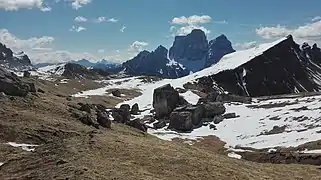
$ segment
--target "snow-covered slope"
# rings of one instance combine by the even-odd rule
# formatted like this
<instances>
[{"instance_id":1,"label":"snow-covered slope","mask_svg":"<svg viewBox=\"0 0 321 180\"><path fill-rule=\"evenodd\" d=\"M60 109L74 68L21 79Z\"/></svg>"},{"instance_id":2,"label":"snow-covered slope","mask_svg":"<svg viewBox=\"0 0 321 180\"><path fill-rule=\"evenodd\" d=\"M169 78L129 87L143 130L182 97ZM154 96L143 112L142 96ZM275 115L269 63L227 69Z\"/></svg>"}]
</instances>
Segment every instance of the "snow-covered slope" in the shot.
<instances>
[{"instance_id":1,"label":"snow-covered slope","mask_svg":"<svg viewBox=\"0 0 321 180\"><path fill-rule=\"evenodd\" d=\"M210 135L214 135L225 141L228 145L233 147L238 145L257 148L265 148L279 146L296 146L306 142L321 139L321 128L320 121L321 108L319 104L321 100L321 96L317 96L313 98L306 97L295 99L289 99L271 100L259 101L257 98L251 105L239 104L226 104L227 112L235 113L241 117L233 119L225 120L217 126L216 132L208 127L210 126L204 126L194 130L190 133L178 133L164 128L157 130L149 130L149 133L153 134L163 139L169 140L176 137L191 139L195 139ZM104 95L108 89L118 88L121 89L139 89L142 93L142 95L131 100L124 102L132 105L137 102L141 109L146 109L141 116L149 114L152 107L152 99L154 89L166 84L170 84L174 87L178 87L182 88L185 83L194 81L202 77L216 74L225 70L236 68L246 63L255 57L260 55L267 50L287 39L283 38L274 42L260 45L254 48L229 54L225 56L215 65L200 71L178 79L166 79L150 83L144 83L141 77L134 77L123 79L117 79L105 81L106 87L94 90L87 91L73 95L76 97L86 97L92 95ZM199 97L191 91L182 94L188 102L194 104L198 101ZM284 130L274 134L270 132L275 126Z\"/></svg>"},{"instance_id":2,"label":"snow-covered slope","mask_svg":"<svg viewBox=\"0 0 321 180\"><path fill-rule=\"evenodd\" d=\"M60 76L64 73L66 63L59 63L61 64L50 65L43 67L39 68L38 71L42 73L48 73Z\"/></svg>"}]
</instances>

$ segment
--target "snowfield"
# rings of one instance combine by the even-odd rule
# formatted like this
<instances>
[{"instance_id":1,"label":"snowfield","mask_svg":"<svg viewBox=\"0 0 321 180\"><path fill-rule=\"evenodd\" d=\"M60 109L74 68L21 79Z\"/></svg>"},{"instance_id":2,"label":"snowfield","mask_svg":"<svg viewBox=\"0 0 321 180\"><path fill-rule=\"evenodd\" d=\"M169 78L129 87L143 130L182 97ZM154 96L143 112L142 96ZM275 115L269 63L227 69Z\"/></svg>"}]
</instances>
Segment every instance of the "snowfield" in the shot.
<instances>
[{"instance_id":1,"label":"snowfield","mask_svg":"<svg viewBox=\"0 0 321 180\"><path fill-rule=\"evenodd\" d=\"M179 133L165 128L156 130L150 128L147 132L165 140L169 140L179 137L179 138L196 140L205 136L214 135L227 143L227 147L233 147L237 146L257 148L271 148L279 146L288 147L293 146L297 146L304 143L321 139L321 96L309 97L267 100L261 101L255 98L253 104L237 104L235 103L225 104L228 113L236 113L240 117L232 119L226 119L216 126L217 130L210 129L209 126L203 126L188 133ZM228 69L233 69L247 62L285 39L284 38L272 43L263 44L248 50L234 52L225 56L215 65L200 71L178 79L166 79L150 83L144 83L141 77L133 77L121 79L105 80L106 86L98 89L86 91L72 95L75 97L87 97L93 95L105 95L107 89L137 89L141 91L142 95L131 100L120 103L126 103L130 105L138 102L140 109L148 109L141 115L148 115L152 107L152 99L154 89L166 84L170 84L175 88L183 88L184 83L192 82L198 78L215 74ZM197 104L199 97L191 91L181 94L190 104ZM235 154L230 154L236 158L240 158L239 156L235 157ZM117 107L121 106L118 103Z\"/></svg>"}]
</instances>

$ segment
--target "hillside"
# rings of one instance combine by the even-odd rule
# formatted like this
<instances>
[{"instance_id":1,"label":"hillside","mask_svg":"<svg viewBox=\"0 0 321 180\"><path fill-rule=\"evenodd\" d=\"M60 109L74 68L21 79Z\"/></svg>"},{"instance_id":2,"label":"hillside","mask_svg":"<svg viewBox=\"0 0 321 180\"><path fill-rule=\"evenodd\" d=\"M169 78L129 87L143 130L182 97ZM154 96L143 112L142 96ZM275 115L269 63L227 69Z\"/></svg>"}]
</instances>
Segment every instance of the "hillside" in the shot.
<instances>
[{"instance_id":1,"label":"hillside","mask_svg":"<svg viewBox=\"0 0 321 180\"><path fill-rule=\"evenodd\" d=\"M1 97L1 111L3 119L0 124L1 150L0 162L5 163L1 165L0 174L0 179L132 179L256 179L320 179L320 170L313 166L259 164L235 159L204 150L200 147L192 146L177 142L165 141L121 124L113 123L111 129L102 128L98 129L84 125L71 116L68 104L75 104L80 101L90 102L95 99L73 99L69 101L63 96L73 92L72 88L68 91L68 84L58 85L65 88L63 92L59 89L53 90L54 84L46 81L36 80L37 86L42 88L46 93L38 93L38 97L30 94L25 98L19 98ZM24 151L20 148L15 148L4 144L8 142L26 143L37 145L32 152ZM109 96L102 96L101 103L107 107L112 107L121 101L113 101Z\"/></svg>"}]
</instances>

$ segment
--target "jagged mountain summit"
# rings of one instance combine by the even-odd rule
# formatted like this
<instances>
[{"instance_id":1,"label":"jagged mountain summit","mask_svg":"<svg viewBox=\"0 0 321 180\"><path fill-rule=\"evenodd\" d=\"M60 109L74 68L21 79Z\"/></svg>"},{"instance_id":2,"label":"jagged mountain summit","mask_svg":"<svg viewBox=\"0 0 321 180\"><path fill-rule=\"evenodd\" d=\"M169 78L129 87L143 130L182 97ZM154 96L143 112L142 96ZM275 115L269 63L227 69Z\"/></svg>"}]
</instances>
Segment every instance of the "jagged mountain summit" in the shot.
<instances>
[{"instance_id":1,"label":"jagged mountain summit","mask_svg":"<svg viewBox=\"0 0 321 180\"><path fill-rule=\"evenodd\" d=\"M186 67L191 71L196 72L212 65L216 63L225 55L230 53L235 52L230 42L225 35L221 35L214 39L208 42L207 38L204 32L199 29L195 29L189 34L185 36L176 36L173 44L169 51L169 58L176 61L180 63Z\"/></svg>"},{"instance_id":2,"label":"jagged mountain summit","mask_svg":"<svg viewBox=\"0 0 321 180\"><path fill-rule=\"evenodd\" d=\"M0 43L0 66L1 66L8 69L16 71L28 70L33 68L30 60L28 56L23 52L14 53L11 49L7 47L4 44Z\"/></svg>"},{"instance_id":3,"label":"jagged mountain summit","mask_svg":"<svg viewBox=\"0 0 321 180\"><path fill-rule=\"evenodd\" d=\"M205 76L199 79L199 83L208 88L215 83L218 85L219 89L223 89L229 93L254 97L259 96L263 96L284 94L304 92L317 92L321 90L321 52L315 43L312 47L305 42L301 47L296 43L291 35L290 35L285 38L271 44L263 44L257 47L248 50L240 51L225 56L213 67L208 68L215 72L215 69L224 69L226 70L216 72L209 76Z\"/></svg>"},{"instance_id":4,"label":"jagged mountain summit","mask_svg":"<svg viewBox=\"0 0 321 180\"><path fill-rule=\"evenodd\" d=\"M147 75L158 76L168 78L177 78L185 76L193 72L199 71L216 63L225 55L236 51L232 47L231 43L224 34L208 42L207 38L204 32L199 29L195 29L189 34L185 36L176 36L172 46L169 51L163 46L159 46L154 52L144 51L140 52L137 56L127 62L123 63L123 67L125 68L125 72L131 75Z\"/></svg>"},{"instance_id":5,"label":"jagged mountain summit","mask_svg":"<svg viewBox=\"0 0 321 180\"><path fill-rule=\"evenodd\" d=\"M140 52L137 56L130 60L122 64L123 68L125 68L125 72L131 75L137 76L138 75L146 75L163 77L170 78L176 78L184 76L189 74L189 72L185 67L178 63L174 61L170 61L167 57L168 51L164 46L158 46L155 51L150 52L145 50L145 51Z\"/></svg>"}]
</instances>

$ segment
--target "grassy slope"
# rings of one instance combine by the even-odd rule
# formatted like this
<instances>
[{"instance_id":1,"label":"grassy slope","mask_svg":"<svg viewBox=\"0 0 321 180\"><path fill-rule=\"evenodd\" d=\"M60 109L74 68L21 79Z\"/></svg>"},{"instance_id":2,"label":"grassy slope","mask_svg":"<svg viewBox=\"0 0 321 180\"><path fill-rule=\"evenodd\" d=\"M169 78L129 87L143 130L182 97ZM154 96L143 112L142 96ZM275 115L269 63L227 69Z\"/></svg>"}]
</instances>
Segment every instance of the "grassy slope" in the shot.
<instances>
[{"instance_id":1,"label":"grassy slope","mask_svg":"<svg viewBox=\"0 0 321 180\"><path fill-rule=\"evenodd\" d=\"M102 129L98 130L84 125L71 117L68 111L67 101L62 97L56 97L53 93L40 94L40 98L30 97L23 99L16 98L12 101L6 98L0 100L0 112L1 116L0 127L0 162L5 162L0 171L0 179L97 179L194 179L200 180L205 179L225 179L229 180L238 179L251 179L256 180L271 179L275 180L298 179L321 179L321 171L314 166L284 165L261 164L234 159L205 150L198 146L191 146L177 142L164 141L157 138L120 124L113 124L112 130ZM15 141L21 143L41 144L34 152L27 152L2 144L9 141ZM110 106L118 102L106 97L100 101ZM70 103L78 103L74 100Z\"/></svg>"}]
</instances>

